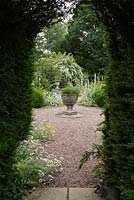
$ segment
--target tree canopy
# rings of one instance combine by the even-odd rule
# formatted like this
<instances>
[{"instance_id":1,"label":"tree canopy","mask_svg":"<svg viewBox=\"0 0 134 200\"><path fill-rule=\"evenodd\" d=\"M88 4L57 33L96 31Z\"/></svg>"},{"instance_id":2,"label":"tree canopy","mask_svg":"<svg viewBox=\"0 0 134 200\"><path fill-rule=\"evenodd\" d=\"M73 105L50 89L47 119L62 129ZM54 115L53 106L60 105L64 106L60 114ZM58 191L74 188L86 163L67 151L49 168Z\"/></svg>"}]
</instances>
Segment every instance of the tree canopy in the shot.
<instances>
[{"instance_id":1,"label":"tree canopy","mask_svg":"<svg viewBox=\"0 0 134 200\"><path fill-rule=\"evenodd\" d=\"M100 22L98 21L94 8L92 4L84 4L84 3L75 9L73 18L72 19L69 23L68 32L62 44L62 51L66 51L71 53L73 54L76 61L80 66L84 68L87 73L88 73L90 78L94 77L94 73L104 74L103 73L105 66L106 68L108 58L106 49L104 49L104 40L105 32L104 28Z\"/></svg>"},{"instance_id":2,"label":"tree canopy","mask_svg":"<svg viewBox=\"0 0 134 200\"><path fill-rule=\"evenodd\" d=\"M0 33L0 42L5 44L6 42L9 47L9 39L12 43L12 41L16 42L13 44L15 45L23 39L24 40L25 40L25 43L31 42L31 38L33 39L40 30L42 27L47 26L54 17L59 16L63 13L61 9L63 5L63 1L49 0L45 1L41 0L26 0L28 1L20 0L7 0L5 1L0 3L0 14L1 12L0 19L1 28ZM2 40L4 39L5 41ZM24 45L24 41L23 42Z\"/></svg>"},{"instance_id":3,"label":"tree canopy","mask_svg":"<svg viewBox=\"0 0 134 200\"><path fill-rule=\"evenodd\" d=\"M44 28L41 33L38 34L36 41L37 53L41 55L45 50L49 50L49 51L58 53L59 52L63 52L72 53L77 63L88 73L91 80L94 76L94 72L95 73L103 74L105 68L107 64L108 58L107 51L105 47L104 49L105 43L104 39L105 35L105 30L103 24L98 21L94 8L92 4L82 4L82 5L74 10L74 14L72 20L70 17L69 21L64 22L60 22L56 24L54 24L48 28Z\"/></svg>"},{"instance_id":4,"label":"tree canopy","mask_svg":"<svg viewBox=\"0 0 134 200\"><path fill-rule=\"evenodd\" d=\"M35 42L36 40L36 54L40 57L45 53L43 52L47 51L59 53L61 50L61 45L64 41L65 39L65 35L66 35L68 30L68 26L67 22L63 22L59 21L61 22L56 23L49 27L42 29L40 33L37 36Z\"/></svg>"}]
</instances>

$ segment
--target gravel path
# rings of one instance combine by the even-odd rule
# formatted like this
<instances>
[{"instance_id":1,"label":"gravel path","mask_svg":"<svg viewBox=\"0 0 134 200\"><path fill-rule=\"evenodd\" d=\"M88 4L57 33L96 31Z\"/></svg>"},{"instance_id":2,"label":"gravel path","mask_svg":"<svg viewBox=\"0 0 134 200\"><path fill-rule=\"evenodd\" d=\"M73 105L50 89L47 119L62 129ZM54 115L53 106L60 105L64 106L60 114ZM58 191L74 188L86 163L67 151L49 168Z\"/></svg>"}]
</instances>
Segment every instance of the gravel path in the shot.
<instances>
[{"instance_id":1,"label":"gravel path","mask_svg":"<svg viewBox=\"0 0 134 200\"><path fill-rule=\"evenodd\" d=\"M62 159L62 163L63 171L56 176L55 182L50 185L52 187L67 187L65 186L74 187L94 187L97 181L97 179L94 174L92 170L96 163L96 161L92 159L86 163L80 171L78 170L79 162L84 151L91 151L93 143L98 144L101 142L101 133L96 132L97 125L104 119L100 115L103 111L99 108L90 107L86 107L75 105L74 109L79 112L77 116L67 117L59 114L67 109L64 107L47 107L34 110L34 118L37 123L48 123L54 127L55 131L54 140L50 142L44 143L45 147L45 151L49 153L53 153L58 159Z\"/></svg>"}]
</instances>

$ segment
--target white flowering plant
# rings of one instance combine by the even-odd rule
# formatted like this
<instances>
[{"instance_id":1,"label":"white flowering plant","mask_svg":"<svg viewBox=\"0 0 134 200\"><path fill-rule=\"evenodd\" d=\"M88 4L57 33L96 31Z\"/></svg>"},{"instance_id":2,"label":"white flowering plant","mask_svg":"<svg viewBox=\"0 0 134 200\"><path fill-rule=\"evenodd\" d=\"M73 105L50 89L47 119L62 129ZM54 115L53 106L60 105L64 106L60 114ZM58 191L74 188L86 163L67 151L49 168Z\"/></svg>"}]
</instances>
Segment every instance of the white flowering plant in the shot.
<instances>
[{"instance_id":1,"label":"white flowering plant","mask_svg":"<svg viewBox=\"0 0 134 200\"><path fill-rule=\"evenodd\" d=\"M44 146L42 145L41 141L45 141L49 138L49 134L53 134L51 132L52 128L48 125L42 126L38 126L31 129L30 134L27 140L25 140L21 143L17 149L15 154L15 158L17 162L14 167L16 168L16 169L20 174L23 183L25 188L29 188L34 187L41 183L46 185L53 181L54 177L57 172L61 171L61 161L56 158L53 154L48 154L45 150Z\"/></svg>"},{"instance_id":2,"label":"white flowering plant","mask_svg":"<svg viewBox=\"0 0 134 200\"><path fill-rule=\"evenodd\" d=\"M47 106L59 106L63 105L61 96L53 92L47 91L44 93L44 105Z\"/></svg>"}]
</instances>

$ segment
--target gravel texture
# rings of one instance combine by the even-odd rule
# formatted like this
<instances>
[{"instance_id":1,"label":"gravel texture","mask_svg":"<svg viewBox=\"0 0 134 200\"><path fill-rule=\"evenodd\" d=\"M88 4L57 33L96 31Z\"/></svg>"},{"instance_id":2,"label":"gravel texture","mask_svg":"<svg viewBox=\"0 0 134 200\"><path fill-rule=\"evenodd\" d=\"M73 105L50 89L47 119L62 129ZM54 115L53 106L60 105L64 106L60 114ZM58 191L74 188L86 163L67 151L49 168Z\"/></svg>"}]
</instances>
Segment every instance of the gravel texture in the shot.
<instances>
[{"instance_id":1,"label":"gravel texture","mask_svg":"<svg viewBox=\"0 0 134 200\"><path fill-rule=\"evenodd\" d=\"M47 123L53 126L55 130L55 132L53 140L43 144L45 147L45 151L52 154L53 153L56 157L62 161L62 166L63 170L57 175L54 182L49 185L51 187L93 187L96 185L97 179L94 174L93 169L96 163L96 162L93 158L85 164L83 166L81 170L78 170L80 160L84 151L91 151L93 144L97 144L101 143L101 133L96 130L98 124L102 122L103 118L101 114L103 109L92 107L87 107L75 105L74 109L79 113L74 116L66 116L61 113L67 109L64 106L60 107L46 107L38 109L34 109L34 118L37 123Z\"/></svg>"}]
</instances>

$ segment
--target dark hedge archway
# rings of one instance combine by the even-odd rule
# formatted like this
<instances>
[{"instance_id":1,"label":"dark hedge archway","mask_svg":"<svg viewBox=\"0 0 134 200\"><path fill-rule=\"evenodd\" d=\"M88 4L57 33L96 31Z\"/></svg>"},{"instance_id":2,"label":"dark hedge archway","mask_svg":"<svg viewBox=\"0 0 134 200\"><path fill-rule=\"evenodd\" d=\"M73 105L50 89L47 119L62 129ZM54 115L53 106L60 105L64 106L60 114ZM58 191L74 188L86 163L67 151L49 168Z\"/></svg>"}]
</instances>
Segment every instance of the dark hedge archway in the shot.
<instances>
[{"instance_id":1,"label":"dark hedge archway","mask_svg":"<svg viewBox=\"0 0 134 200\"><path fill-rule=\"evenodd\" d=\"M0 145L0 197L4 200L10 199L14 200L18 200L22 199L24 190L18 186L21 185L21 181L17 180L15 172L11 169L14 162L13 157L14 151L19 142L27 136L31 119L31 91L32 69L32 60L31 53L33 45L33 40L36 35L43 26L48 25L52 18L56 16L61 3L66 2L61 0L60 3L55 0L50 0L46 1L40 0L6 0L0 3L0 23L1 27L0 32L0 113L0 132L1 136ZM134 1L130 0L113 0L109 1L105 0L92 0L92 2L96 8L98 16L106 27L109 34L109 51L111 56L111 60L107 74L107 105L105 110L106 122L105 120L103 147L103 158L105 166L105 172L108 184L119 191L121 200L134 200L134 174L133 170L134 162L134 92L134 9Z\"/></svg>"},{"instance_id":2,"label":"dark hedge archway","mask_svg":"<svg viewBox=\"0 0 134 200\"><path fill-rule=\"evenodd\" d=\"M134 1L130 0L126 0L122 1L118 0L113 0L109 1L105 0L92 0L99 18L102 21L106 28L108 33L108 42L110 57L110 62L107 71L106 77L106 81L107 103L105 111L105 118L106 116L105 124L103 130L103 145L102 149L103 155L104 167L107 185L115 189L119 194L119 200L134 200L134 169L133 171L134 164Z\"/></svg>"},{"instance_id":3,"label":"dark hedge archway","mask_svg":"<svg viewBox=\"0 0 134 200\"><path fill-rule=\"evenodd\" d=\"M0 68L0 137L1 135L0 144L0 199L5 200L19 200L23 199L23 195L25 191L21 182L21 178L20 181L17 176L17 171L13 171L14 159L14 152L20 141L24 140L26 138L29 131L29 127L31 122L31 89L32 73L33 69L32 64L32 49L34 44L33 42L34 38L41 28L48 25L52 19L62 14L60 11L63 5L63 1L49 0L45 1L41 0L7 0L3 1L0 1Z\"/></svg>"}]
</instances>

